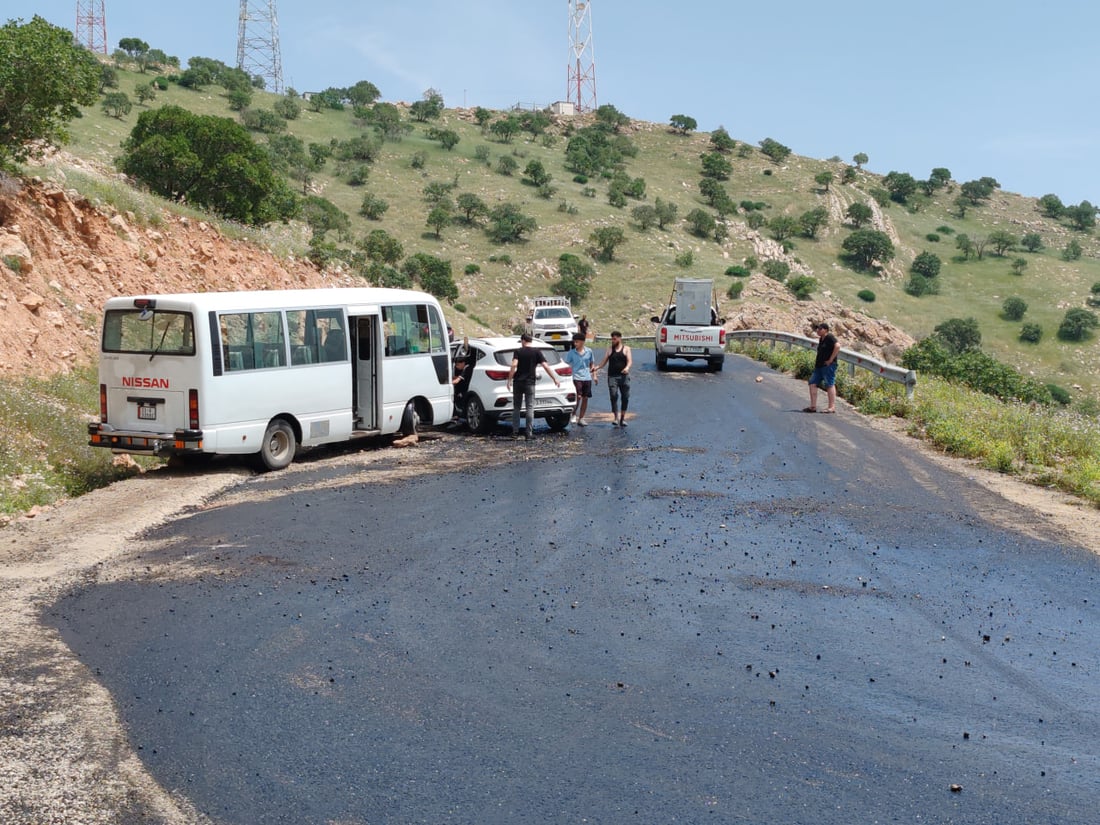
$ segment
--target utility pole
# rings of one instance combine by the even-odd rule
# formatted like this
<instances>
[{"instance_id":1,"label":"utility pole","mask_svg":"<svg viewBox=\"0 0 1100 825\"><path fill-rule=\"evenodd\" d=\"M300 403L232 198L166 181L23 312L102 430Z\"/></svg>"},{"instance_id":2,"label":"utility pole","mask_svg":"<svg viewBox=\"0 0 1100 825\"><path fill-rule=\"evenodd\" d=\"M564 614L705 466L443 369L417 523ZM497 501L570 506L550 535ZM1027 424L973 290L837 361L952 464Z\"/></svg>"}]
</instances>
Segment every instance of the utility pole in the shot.
<instances>
[{"instance_id":1,"label":"utility pole","mask_svg":"<svg viewBox=\"0 0 1100 825\"><path fill-rule=\"evenodd\" d=\"M237 59L237 66L252 77L257 76L264 78L267 90L276 93L283 92L283 85L276 5L275 0L240 0Z\"/></svg>"},{"instance_id":2,"label":"utility pole","mask_svg":"<svg viewBox=\"0 0 1100 825\"><path fill-rule=\"evenodd\" d=\"M77 0L76 9L76 40L82 44L92 53L108 54L105 15L105 0Z\"/></svg>"},{"instance_id":3,"label":"utility pole","mask_svg":"<svg viewBox=\"0 0 1100 825\"><path fill-rule=\"evenodd\" d=\"M591 2L581 2L577 0L568 0L569 28L569 58L567 66L567 100L573 103L577 114L597 109L595 67L591 18Z\"/></svg>"}]
</instances>

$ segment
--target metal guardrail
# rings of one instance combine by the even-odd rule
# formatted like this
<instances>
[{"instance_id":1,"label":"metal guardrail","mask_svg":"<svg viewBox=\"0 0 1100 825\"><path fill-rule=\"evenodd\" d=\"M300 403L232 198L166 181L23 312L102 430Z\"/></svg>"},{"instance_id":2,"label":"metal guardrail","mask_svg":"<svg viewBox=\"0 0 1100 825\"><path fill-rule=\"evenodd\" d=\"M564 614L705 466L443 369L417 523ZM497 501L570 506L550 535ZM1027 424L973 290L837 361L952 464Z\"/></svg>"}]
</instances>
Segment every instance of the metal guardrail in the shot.
<instances>
[{"instance_id":1,"label":"metal guardrail","mask_svg":"<svg viewBox=\"0 0 1100 825\"><path fill-rule=\"evenodd\" d=\"M912 398L917 382L916 372L899 366L889 364L860 353L849 350L842 347L838 359L848 364L849 375L854 376L857 368L865 369L885 380L905 385L906 398ZM789 348L796 345L806 349L816 350L819 340L800 335L770 330L735 330L727 332L727 340L746 340L769 341L773 346L777 343L784 343Z\"/></svg>"}]
</instances>

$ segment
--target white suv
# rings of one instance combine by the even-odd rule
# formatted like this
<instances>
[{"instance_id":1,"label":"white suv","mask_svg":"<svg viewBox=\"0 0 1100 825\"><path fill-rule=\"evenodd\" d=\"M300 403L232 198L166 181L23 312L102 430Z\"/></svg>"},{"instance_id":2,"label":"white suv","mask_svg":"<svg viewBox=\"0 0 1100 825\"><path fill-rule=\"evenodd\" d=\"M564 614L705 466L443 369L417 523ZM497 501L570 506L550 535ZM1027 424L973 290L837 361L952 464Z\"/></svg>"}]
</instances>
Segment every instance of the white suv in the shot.
<instances>
[{"instance_id":1,"label":"white suv","mask_svg":"<svg viewBox=\"0 0 1100 825\"><path fill-rule=\"evenodd\" d=\"M462 397L455 400L456 412L465 418L470 430L484 434L500 423L510 423L514 397L506 385L514 353L522 346L518 337L482 338L452 343L452 357L464 350L469 360L467 364L468 385ZM551 345L535 340L529 345L543 351L547 365L558 377L560 385L556 386L540 367L536 372L536 390L535 417L545 419L551 429L557 431L568 427L577 397L571 367L562 360L560 355Z\"/></svg>"}]
</instances>

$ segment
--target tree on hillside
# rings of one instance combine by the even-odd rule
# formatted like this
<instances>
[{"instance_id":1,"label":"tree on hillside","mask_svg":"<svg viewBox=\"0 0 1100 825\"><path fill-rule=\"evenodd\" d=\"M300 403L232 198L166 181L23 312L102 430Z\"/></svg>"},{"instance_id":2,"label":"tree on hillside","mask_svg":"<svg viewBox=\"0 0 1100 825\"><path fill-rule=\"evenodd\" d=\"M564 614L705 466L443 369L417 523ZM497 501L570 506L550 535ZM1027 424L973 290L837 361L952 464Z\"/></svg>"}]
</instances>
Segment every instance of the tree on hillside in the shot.
<instances>
[{"instance_id":1,"label":"tree on hillside","mask_svg":"<svg viewBox=\"0 0 1100 825\"><path fill-rule=\"evenodd\" d=\"M477 195L473 193L464 192L459 194L456 199L456 205L458 209L464 216L464 221L468 224L472 224L476 223L478 218L488 214L488 208L484 201Z\"/></svg>"},{"instance_id":2,"label":"tree on hillside","mask_svg":"<svg viewBox=\"0 0 1100 825\"><path fill-rule=\"evenodd\" d=\"M856 229L842 243L842 248L851 262L860 269L871 269L875 263L884 264L893 259L895 255L895 249L889 237L882 231L871 229Z\"/></svg>"},{"instance_id":3,"label":"tree on hillside","mask_svg":"<svg viewBox=\"0 0 1100 825\"><path fill-rule=\"evenodd\" d=\"M941 343L952 355L957 355L967 351L980 349L982 336L977 322L972 316L965 319L951 318L941 323L935 327L932 337Z\"/></svg>"},{"instance_id":4,"label":"tree on hillside","mask_svg":"<svg viewBox=\"0 0 1100 825\"><path fill-rule=\"evenodd\" d=\"M819 206L803 213L798 219L799 232L805 237L812 239L816 238L818 231L828 224L828 210L823 206Z\"/></svg>"},{"instance_id":5,"label":"tree on hillside","mask_svg":"<svg viewBox=\"0 0 1100 825\"><path fill-rule=\"evenodd\" d=\"M440 299L453 303L459 296L459 292L453 278L451 261L440 259L425 253L417 253L407 258L401 269L407 275L415 279L423 289Z\"/></svg>"},{"instance_id":6,"label":"tree on hillside","mask_svg":"<svg viewBox=\"0 0 1100 825\"><path fill-rule=\"evenodd\" d=\"M211 209L224 217L247 224L258 225L293 217L299 208L296 197L275 171L265 148L256 144L245 129L231 119L196 115L178 106L166 106L159 109L143 112L122 148L121 171L142 181L153 191L164 197Z\"/></svg>"},{"instance_id":7,"label":"tree on hillside","mask_svg":"<svg viewBox=\"0 0 1100 825\"><path fill-rule=\"evenodd\" d=\"M992 247L996 255L1002 257L1009 251L1013 250L1019 241L1017 237L1008 231L1003 229L998 229L989 235L989 243Z\"/></svg>"},{"instance_id":8,"label":"tree on hillside","mask_svg":"<svg viewBox=\"0 0 1100 825\"><path fill-rule=\"evenodd\" d=\"M631 211L631 215L641 230L645 231L657 224L657 213L655 207L647 204L634 207Z\"/></svg>"},{"instance_id":9,"label":"tree on hillside","mask_svg":"<svg viewBox=\"0 0 1100 825\"><path fill-rule=\"evenodd\" d=\"M993 192L1001 186L996 180L990 177L983 177L977 180L968 181L960 186L960 196L972 206L980 206L991 197Z\"/></svg>"},{"instance_id":10,"label":"tree on hillside","mask_svg":"<svg viewBox=\"0 0 1100 825\"><path fill-rule=\"evenodd\" d=\"M1024 316L1028 308L1028 304L1021 298L1017 296L1006 298L1002 305L1002 314L1005 319L1011 321L1020 321Z\"/></svg>"},{"instance_id":11,"label":"tree on hillside","mask_svg":"<svg viewBox=\"0 0 1100 825\"><path fill-rule=\"evenodd\" d=\"M595 113L597 124L602 127L616 133L624 126L629 125L630 121L630 117L622 113L614 106L610 104L603 104L598 107Z\"/></svg>"},{"instance_id":12,"label":"tree on hillside","mask_svg":"<svg viewBox=\"0 0 1100 825\"><path fill-rule=\"evenodd\" d=\"M523 214L517 206L511 203L504 203L492 209L489 215L489 225L487 229L490 238L497 243L517 242L521 240L523 235L531 233L537 229L537 224L534 218Z\"/></svg>"},{"instance_id":13,"label":"tree on hillside","mask_svg":"<svg viewBox=\"0 0 1100 825\"><path fill-rule=\"evenodd\" d=\"M918 184L911 174L903 172L891 171L884 178L884 185L889 192L891 199L899 203L906 204L908 200L917 190Z\"/></svg>"},{"instance_id":14,"label":"tree on hillside","mask_svg":"<svg viewBox=\"0 0 1100 825\"><path fill-rule=\"evenodd\" d=\"M489 128L490 133L500 141L506 143L510 143L516 134L521 131L520 122L513 116L509 115L492 123Z\"/></svg>"},{"instance_id":15,"label":"tree on hillside","mask_svg":"<svg viewBox=\"0 0 1100 825\"><path fill-rule=\"evenodd\" d=\"M567 297L574 301L582 301L590 294L592 280L595 276L595 270L591 265L572 253L563 253L559 258L559 267L560 279L554 288L554 293Z\"/></svg>"},{"instance_id":16,"label":"tree on hillside","mask_svg":"<svg viewBox=\"0 0 1100 825\"><path fill-rule=\"evenodd\" d=\"M546 170L544 165L541 160L534 159L529 161L524 170L522 180L527 183L536 187L542 186L550 181L552 177Z\"/></svg>"},{"instance_id":17,"label":"tree on hillside","mask_svg":"<svg viewBox=\"0 0 1100 825\"><path fill-rule=\"evenodd\" d=\"M598 227L588 238L596 245L596 259L606 262L612 261L616 247L620 246L627 239L621 227L613 226Z\"/></svg>"},{"instance_id":18,"label":"tree on hillside","mask_svg":"<svg viewBox=\"0 0 1100 825\"><path fill-rule=\"evenodd\" d=\"M1082 231L1086 231L1092 229L1096 223L1096 219L1097 207L1093 206L1089 201L1086 200L1075 206L1066 207L1064 211L1064 216L1070 223L1073 228Z\"/></svg>"},{"instance_id":19,"label":"tree on hillside","mask_svg":"<svg viewBox=\"0 0 1100 825\"><path fill-rule=\"evenodd\" d=\"M1075 308L1067 311L1057 331L1057 337L1061 340L1075 342L1089 338L1093 330L1100 326L1100 319L1094 312L1081 308Z\"/></svg>"},{"instance_id":20,"label":"tree on hillside","mask_svg":"<svg viewBox=\"0 0 1100 825\"><path fill-rule=\"evenodd\" d=\"M1049 218L1058 219L1062 216L1065 208L1064 204L1058 196L1054 194L1047 194L1038 199L1037 207L1042 215Z\"/></svg>"},{"instance_id":21,"label":"tree on hillside","mask_svg":"<svg viewBox=\"0 0 1100 825\"><path fill-rule=\"evenodd\" d=\"M80 115L80 106L91 106L96 100L101 66L90 52L73 44L72 32L51 25L36 15L30 23L9 22L0 29L0 167L11 161L20 161L41 150L35 142L60 143L68 138L66 124Z\"/></svg>"},{"instance_id":22,"label":"tree on hillside","mask_svg":"<svg viewBox=\"0 0 1100 825\"><path fill-rule=\"evenodd\" d=\"M126 93L122 92L112 92L104 96L101 105L104 112L110 116L120 120L132 110L132 103Z\"/></svg>"},{"instance_id":23,"label":"tree on hillside","mask_svg":"<svg viewBox=\"0 0 1100 825\"><path fill-rule=\"evenodd\" d=\"M676 219L678 208L674 203L664 200L658 197L653 204L656 211L658 228L663 230Z\"/></svg>"},{"instance_id":24,"label":"tree on hillside","mask_svg":"<svg viewBox=\"0 0 1100 825\"><path fill-rule=\"evenodd\" d=\"M722 127L718 127L711 135L710 142L712 147L717 151L724 153L732 151L737 146L736 141L732 139L727 131Z\"/></svg>"},{"instance_id":25,"label":"tree on hillside","mask_svg":"<svg viewBox=\"0 0 1100 825\"><path fill-rule=\"evenodd\" d=\"M441 239L441 232L444 227L450 225L453 219L453 205L449 198L444 198L439 201L433 206L428 215L426 221L426 225L433 229L437 239Z\"/></svg>"},{"instance_id":26,"label":"tree on hillside","mask_svg":"<svg viewBox=\"0 0 1100 825\"><path fill-rule=\"evenodd\" d=\"M769 137L760 142L761 152L768 157L775 163L782 163L791 153L791 149Z\"/></svg>"},{"instance_id":27,"label":"tree on hillside","mask_svg":"<svg viewBox=\"0 0 1100 825\"><path fill-rule=\"evenodd\" d=\"M1021 237L1020 245L1026 250L1033 253L1037 252L1043 248L1043 243L1041 235L1037 233L1027 233Z\"/></svg>"},{"instance_id":28,"label":"tree on hillside","mask_svg":"<svg viewBox=\"0 0 1100 825\"><path fill-rule=\"evenodd\" d=\"M845 213L846 219L857 229L872 221L873 216L873 211L871 207L865 203L857 201L849 205Z\"/></svg>"},{"instance_id":29,"label":"tree on hillside","mask_svg":"<svg viewBox=\"0 0 1100 825\"><path fill-rule=\"evenodd\" d=\"M410 107L410 115L415 121L422 122L438 119L442 113L444 108L442 96L435 89L428 89L422 99L414 102Z\"/></svg>"},{"instance_id":30,"label":"tree on hillside","mask_svg":"<svg viewBox=\"0 0 1100 825\"><path fill-rule=\"evenodd\" d=\"M720 181L728 180L732 172L732 164L725 156L718 152L704 153L701 157L702 170L701 173L704 178L709 178Z\"/></svg>"},{"instance_id":31,"label":"tree on hillside","mask_svg":"<svg viewBox=\"0 0 1100 825\"><path fill-rule=\"evenodd\" d=\"M681 114L671 116L670 123L674 130L681 134L685 135L697 128L697 121L693 118L689 116Z\"/></svg>"},{"instance_id":32,"label":"tree on hillside","mask_svg":"<svg viewBox=\"0 0 1100 825\"><path fill-rule=\"evenodd\" d=\"M361 106L365 107L373 105L381 95L380 90L372 83L362 79L347 90L347 99L355 106Z\"/></svg>"},{"instance_id":33,"label":"tree on hillside","mask_svg":"<svg viewBox=\"0 0 1100 825\"><path fill-rule=\"evenodd\" d=\"M814 181L826 192L828 192L834 179L834 174L830 171L824 171L815 175Z\"/></svg>"},{"instance_id":34,"label":"tree on hillside","mask_svg":"<svg viewBox=\"0 0 1100 825\"><path fill-rule=\"evenodd\" d=\"M149 44L139 38L129 37L119 39L118 48L127 54L131 59L136 60L147 53L150 48Z\"/></svg>"},{"instance_id":35,"label":"tree on hillside","mask_svg":"<svg viewBox=\"0 0 1100 825\"><path fill-rule=\"evenodd\" d=\"M862 166L868 162L869 158L867 154L862 152L858 152L853 157L853 162L856 166L857 169L862 169Z\"/></svg>"},{"instance_id":36,"label":"tree on hillside","mask_svg":"<svg viewBox=\"0 0 1100 825\"><path fill-rule=\"evenodd\" d=\"M710 214L703 210L696 208L686 215L685 220L691 233L699 237L708 238L713 234L716 224L715 219Z\"/></svg>"},{"instance_id":37,"label":"tree on hillside","mask_svg":"<svg viewBox=\"0 0 1100 825\"><path fill-rule=\"evenodd\" d=\"M367 236L358 243L359 248L363 250L371 261L391 265L395 264L405 255L401 242L382 229L374 229Z\"/></svg>"},{"instance_id":38,"label":"tree on hillside","mask_svg":"<svg viewBox=\"0 0 1100 825\"><path fill-rule=\"evenodd\" d=\"M915 258L911 266L911 271L915 274L927 279L935 278L939 275L942 263L940 258L932 252L925 251L918 254Z\"/></svg>"}]
</instances>

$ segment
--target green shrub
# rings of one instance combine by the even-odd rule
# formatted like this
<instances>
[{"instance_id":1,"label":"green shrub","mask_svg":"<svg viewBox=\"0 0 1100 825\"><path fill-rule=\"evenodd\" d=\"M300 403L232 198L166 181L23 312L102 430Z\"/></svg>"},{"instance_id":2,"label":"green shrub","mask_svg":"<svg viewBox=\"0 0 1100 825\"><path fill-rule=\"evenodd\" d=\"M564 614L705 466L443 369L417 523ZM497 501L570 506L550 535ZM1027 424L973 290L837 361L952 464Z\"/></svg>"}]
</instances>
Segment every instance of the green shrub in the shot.
<instances>
[{"instance_id":1,"label":"green shrub","mask_svg":"<svg viewBox=\"0 0 1100 825\"><path fill-rule=\"evenodd\" d=\"M512 260L509 254L503 253L504 254L492 255L488 258L489 262L500 263L511 266Z\"/></svg>"},{"instance_id":2,"label":"green shrub","mask_svg":"<svg viewBox=\"0 0 1100 825\"><path fill-rule=\"evenodd\" d=\"M681 268L690 268L694 262L694 256L693 251L689 249L680 254L675 257L674 261L677 266Z\"/></svg>"},{"instance_id":3,"label":"green shrub","mask_svg":"<svg viewBox=\"0 0 1100 825\"><path fill-rule=\"evenodd\" d=\"M936 232L945 235L952 235L955 231L952 227L944 225L940 225L942 226L937 227Z\"/></svg>"},{"instance_id":4,"label":"green shrub","mask_svg":"<svg viewBox=\"0 0 1100 825\"><path fill-rule=\"evenodd\" d=\"M1042 340L1043 332L1042 327L1036 323L1025 323L1023 326L1019 335L1019 341L1027 343L1038 343Z\"/></svg>"},{"instance_id":5,"label":"green shrub","mask_svg":"<svg viewBox=\"0 0 1100 825\"><path fill-rule=\"evenodd\" d=\"M813 292L818 288L818 280L808 275L800 275L786 281L786 285L798 300L808 300Z\"/></svg>"},{"instance_id":6,"label":"green shrub","mask_svg":"<svg viewBox=\"0 0 1100 825\"><path fill-rule=\"evenodd\" d=\"M790 272L790 266L784 261L771 259L764 262L762 268L763 274L772 279L782 283L785 281Z\"/></svg>"},{"instance_id":7,"label":"green shrub","mask_svg":"<svg viewBox=\"0 0 1100 825\"><path fill-rule=\"evenodd\" d=\"M747 277L751 275L750 271L747 267L740 265L730 265L725 271L726 276L741 277Z\"/></svg>"},{"instance_id":8,"label":"green shrub","mask_svg":"<svg viewBox=\"0 0 1100 825\"><path fill-rule=\"evenodd\" d=\"M456 303L452 306L456 312L462 313L466 313L467 309L466 305L460 303Z\"/></svg>"},{"instance_id":9,"label":"green shrub","mask_svg":"<svg viewBox=\"0 0 1100 825\"><path fill-rule=\"evenodd\" d=\"M1054 402L1063 406L1068 406L1072 401L1072 397L1068 390L1058 385L1049 382L1046 386Z\"/></svg>"},{"instance_id":10,"label":"green shrub","mask_svg":"<svg viewBox=\"0 0 1100 825\"><path fill-rule=\"evenodd\" d=\"M1006 298L1002 305L1002 314L1005 319L1011 321L1018 321L1022 319L1027 312L1028 306L1024 300L1016 296Z\"/></svg>"},{"instance_id":11,"label":"green shrub","mask_svg":"<svg viewBox=\"0 0 1100 825\"><path fill-rule=\"evenodd\" d=\"M914 273L907 281L904 286L904 291L908 294L915 297L921 297L927 295L939 294L939 282L938 278L926 278Z\"/></svg>"},{"instance_id":12,"label":"green shrub","mask_svg":"<svg viewBox=\"0 0 1100 825\"><path fill-rule=\"evenodd\" d=\"M739 299L742 293L745 285L744 281L739 280L731 282L726 292L727 297L731 299Z\"/></svg>"},{"instance_id":13,"label":"green shrub","mask_svg":"<svg viewBox=\"0 0 1100 825\"><path fill-rule=\"evenodd\" d=\"M930 242L936 243L940 241L941 237L938 233L927 233L925 237Z\"/></svg>"},{"instance_id":14,"label":"green shrub","mask_svg":"<svg viewBox=\"0 0 1100 825\"><path fill-rule=\"evenodd\" d=\"M475 263L468 263L464 268L464 273L467 275L471 275L479 273L481 270L479 264Z\"/></svg>"},{"instance_id":15,"label":"green shrub","mask_svg":"<svg viewBox=\"0 0 1100 825\"><path fill-rule=\"evenodd\" d=\"M587 175L583 174L577 174L572 177L573 182L577 183L582 185L587 184L589 179Z\"/></svg>"},{"instance_id":16,"label":"green shrub","mask_svg":"<svg viewBox=\"0 0 1100 825\"><path fill-rule=\"evenodd\" d=\"M869 303L875 301L876 297L875 293L869 289L862 289L857 293L857 297L864 301Z\"/></svg>"}]
</instances>

